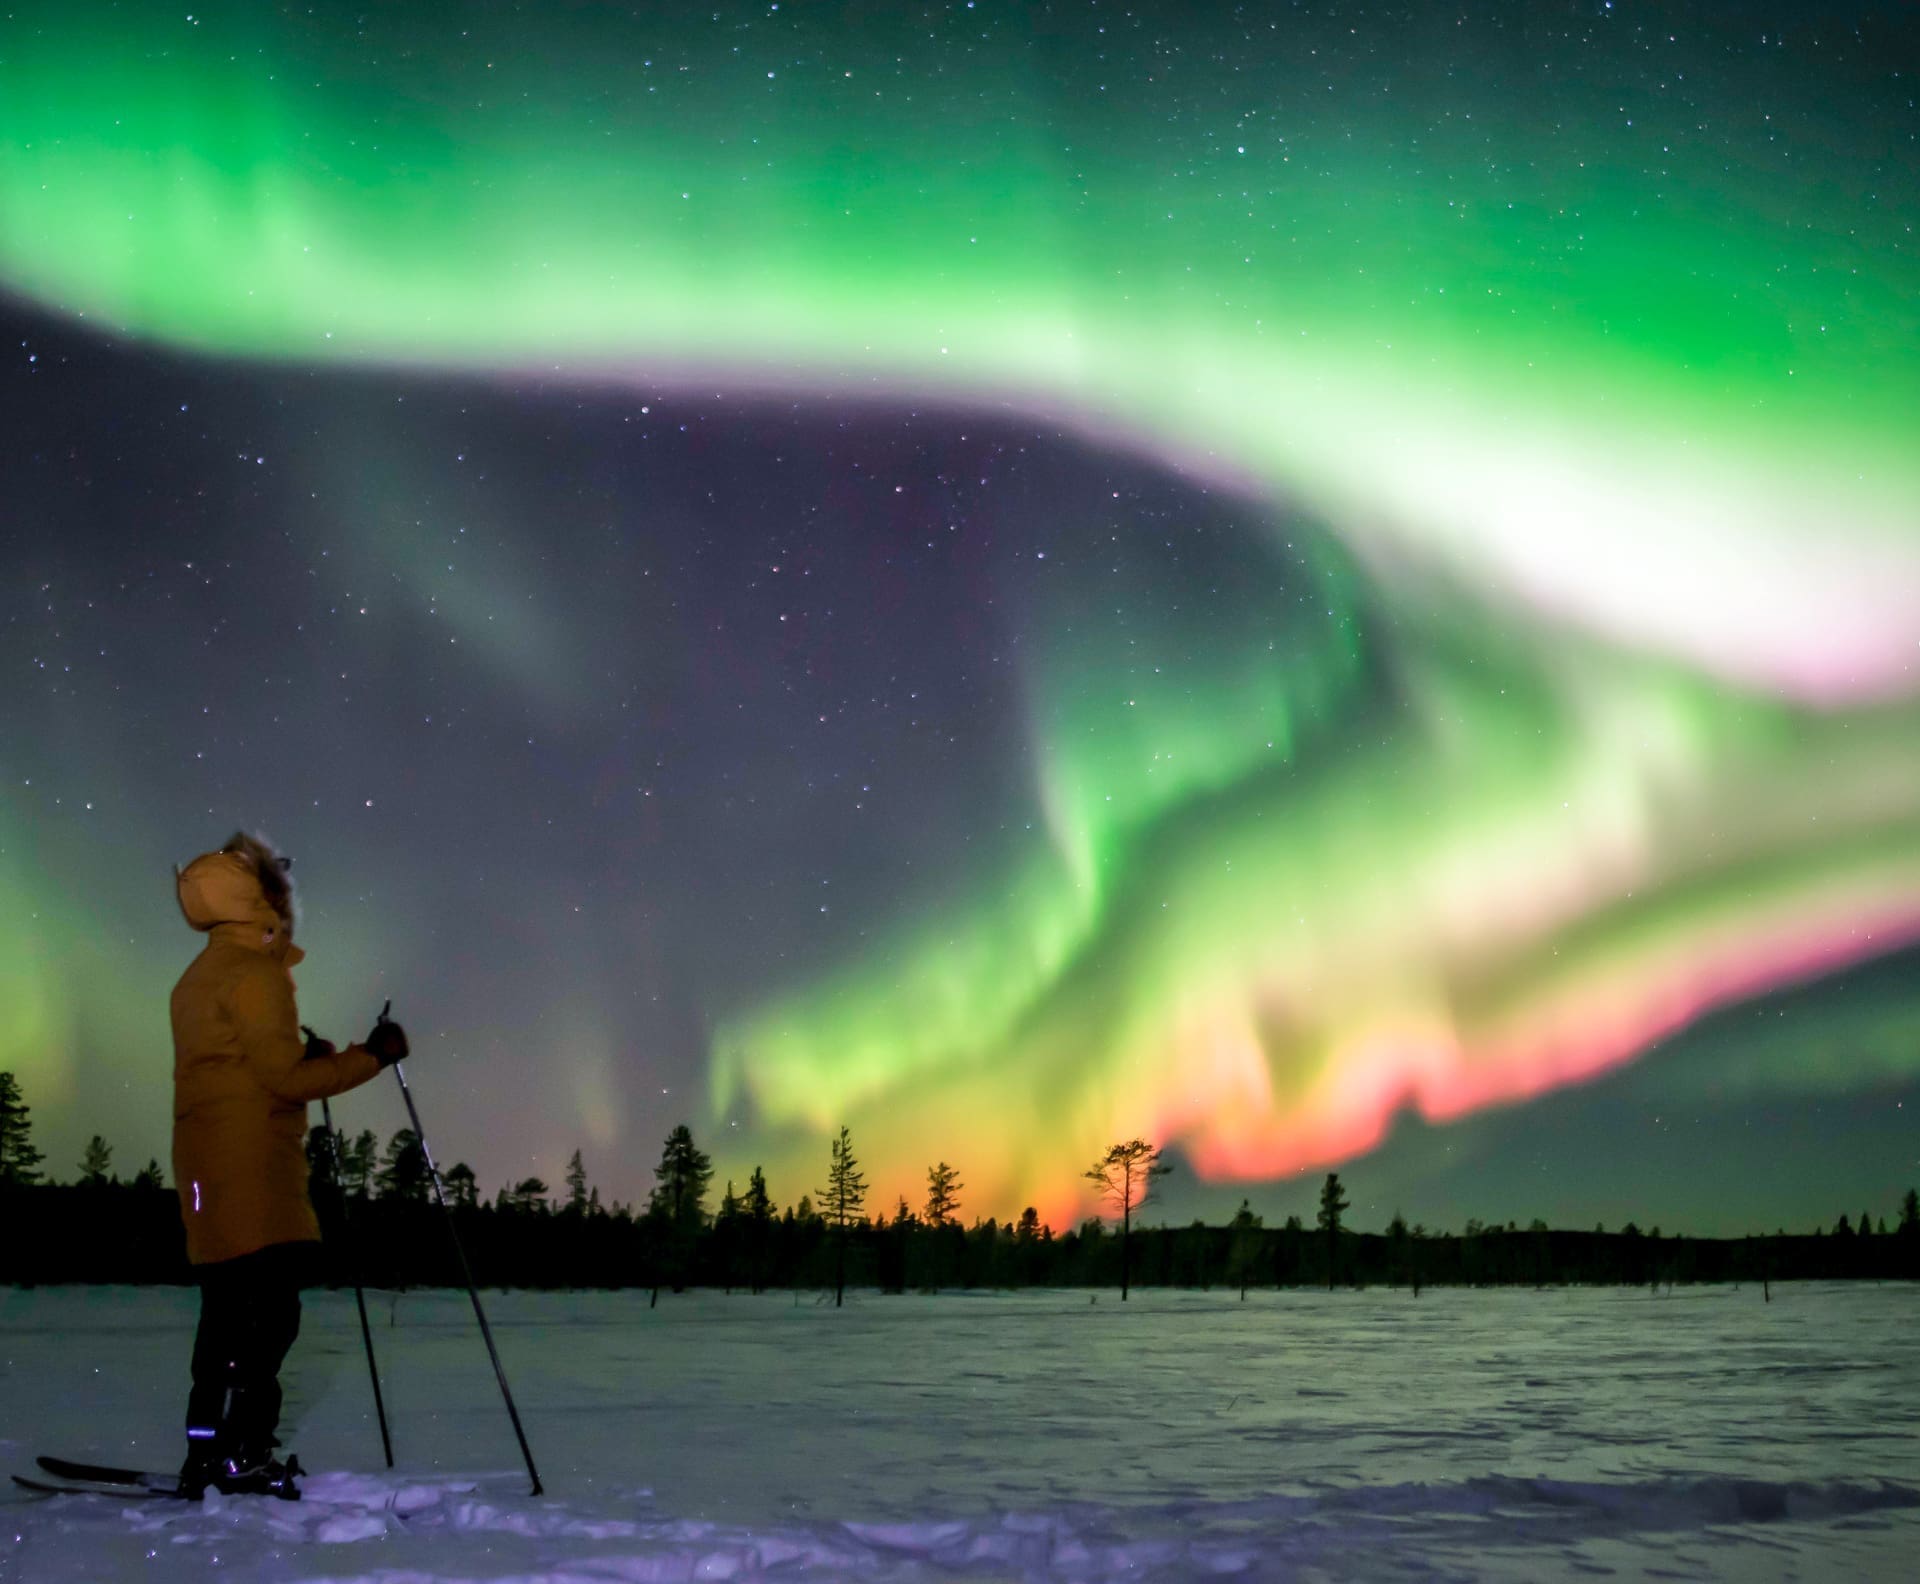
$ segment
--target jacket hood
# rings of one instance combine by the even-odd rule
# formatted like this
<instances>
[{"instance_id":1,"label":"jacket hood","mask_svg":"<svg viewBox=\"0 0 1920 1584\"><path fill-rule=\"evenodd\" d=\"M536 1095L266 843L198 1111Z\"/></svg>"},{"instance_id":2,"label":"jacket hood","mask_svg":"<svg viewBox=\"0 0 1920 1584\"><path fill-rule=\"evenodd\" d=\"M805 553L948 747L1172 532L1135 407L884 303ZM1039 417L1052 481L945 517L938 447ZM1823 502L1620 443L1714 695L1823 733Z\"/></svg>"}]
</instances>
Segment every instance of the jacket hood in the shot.
<instances>
[{"instance_id":1,"label":"jacket hood","mask_svg":"<svg viewBox=\"0 0 1920 1584\"><path fill-rule=\"evenodd\" d=\"M186 920L194 929L209 933L224 925L241 926L234 933L249 945L296 962L302 954L292 945L290 924L268 903L255 866L242 854L220 851L201 854L176 874L177 901Z\"/></svg>"}]
</instances>

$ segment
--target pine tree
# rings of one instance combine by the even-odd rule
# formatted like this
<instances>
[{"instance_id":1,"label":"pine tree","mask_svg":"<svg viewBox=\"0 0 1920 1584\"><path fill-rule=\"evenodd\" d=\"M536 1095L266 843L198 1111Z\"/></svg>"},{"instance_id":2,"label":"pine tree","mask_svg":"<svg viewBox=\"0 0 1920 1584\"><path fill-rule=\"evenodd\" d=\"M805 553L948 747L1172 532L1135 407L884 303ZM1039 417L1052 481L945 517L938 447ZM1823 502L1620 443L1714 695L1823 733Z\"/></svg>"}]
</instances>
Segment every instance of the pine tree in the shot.
<instances>
[{"instance_id":1,"label":"pine tree","mask_svg":"<svg viewBox=\"0 0 1920 1584\"><path fill-rule=\"evenodd\" d=\"M12 1073L0 1070L0 1186L29 1186L42 1180L38 1169L45 1156L31 1144L30 1110Z\"/></svg>"},{"instance_id":2,"label":"pine tree","mask_svg":"<svg viewBox=\"0 0 1920 1584\"><path fill-rule=\"evenodd\" d=\"M507 1194L508 1208L527 1214L542 1215L548 1212L547 1196L550 1190L544 1180L533 1175L518 1181Z\"/></svg>"},{"instance_id":3,"label":"pine tree","mask_svg":"<svg viewBox=\"0 0 1920 1584\"><path fill-rule=\"evenodd\" d=\"M458 1162L442 1177L443 1185L451 1205L460 1208L474 1208L477 1204L477 1186L476 1175L471 1167L464 1162Z\"/></svg>"},{"instance_id":4,"label":"pine tree","mask_svg":"<svg viewBox=\"0 0 1920 1584\"><path fill-rule=\"evenodd\" d=\"M690 1237L699 1231L705 1219L704 1198L713 1173L710 1157L696 1147L689 1128L683 1123L672 1130L664 1143L661 1160L655 1171L656 1185L651 1194L650 1212L659 1215L675 1233Z\"/></svg>"},{"instance_id":5,"label":"pine tree","mask_svg":"<svg viewBox=\"0 0 1920 1584\"><path fill-rule=\"evenodd\" d=\"M101 1135L95 1134L87 1142L80 1165L80 1184L88 1186L105 1186L110 1179L112 1151Z\"/></svg>"},{"instance_id":6,"label":"pine tree","mask_svg":"<svg viewBox=\"0 0 1920 1584\"><path fill-rule=\"evenodd\" d=\"M689 1128L684 1123L673 1128L665 1140L647 1213L655 1277L651 1283L656 1303L662 1275L676 1292L685 1289L698 1237L706 1219L704 1197L713 1174L710 1158L697 1148Z\"/></svg>"},{"instance_id":7,"label":"pine tree","mask_svg":"<svg viewBox=\"0 0 1920 1584\"><path fill-rule=\"evenodd\" d=\"M147 1164L133 1178L133 1186L137 1189L160 1190L164 1188L164 1175L162 1169L156 1159L150 1158Z\"/></svg>"},{"instance_id":8,"label":"pine tree","mask_svg":"<svg viewBox=\"0 0 1920 1584\"><path fill-rule=\"evenodd\" d=\"M423 1201L428 1196L429 1178L426 1156L418 1135L411 1128L400 1128L389 1139L384 1158L374 1178L381 1197L415 1201Z\"/></svg>"},{"instance_id":9,"label":"pine tree","mask_svg":"<svg viewBox=\"0 0 1920 1584\"><path fill-rule=\"evenodd\" d=\"M576 1215L585 1215L588 1205L587 1179L581 1152L576 1148L569 1160L566 1177L567 1194L566 1209Z\"/></svg>"},{"instance_id":10,"label":"pine tree","mask_svg":"<svg viewBox=\"0 0 1920 1584\"><path fill-rule=\"evenodd\" d=\"M1920 1236L1920 1192L1910 1186L1903 1198L1899 1218L1898 1233L1908 1237Z\"/></svg>"},{"instance_id":11,"label":"pine tree","mask_svg":"<svg viewBox=\"0 0 1920 1584\"><path fill-rule=\"evenodd\" d=\"M1115 1144L1082 1175L1097 1186L1100 1196L1121 1211L1122 1223L1121 1298L1127 1302L1130 1288L1130 1236L1132 1215L1148 1202L1155 1179L1169 1173L1172 1168L1160 1163L1160 1149L1138 1137L1130 1141Z\"/></svg>"},{"instance_id":12,"label":"pine tree","mask_svg":"<svg viewBox=\"0 0 1920 1584\"><path fill-rule=\"evenodd\" d=\"M958 1191L965 1185L958 1180L957 1169L942 1161L928 1169L928 1191L924 1214L925 1223L932 1228L943 1227L952 1221L959 1206Z\"/></svg>"},{"instance_id":13,"label":"pine tree","mask_svg":"<svg viewBox=\"0 0 1920 1584\"><path fill-rule=\"evenodd\" d=\"M1349 1207L1337 1174L1329 1173L1323 1184L1316 1223L1327 1235L1328 1279L1328 1290L1332 1291L1335 1285L1338 1244L1343 1214Z\"/></svg>"},{"instance_id":14,"label":"pine tree","mask_svg":"<svg viewBox=\"0 0 1920 1584\"><path fill-rule=\"evenodd\" d=\"M842 1307L845 1282L846 1246L851 1227L862 1219L866 1185L851 1149L849 1129L844 1124L830 1146L829 1186L819 1192L824 1218L835 1231L836 1247L836 1273L835 1306Z\"/></svg>"}]
</instances>

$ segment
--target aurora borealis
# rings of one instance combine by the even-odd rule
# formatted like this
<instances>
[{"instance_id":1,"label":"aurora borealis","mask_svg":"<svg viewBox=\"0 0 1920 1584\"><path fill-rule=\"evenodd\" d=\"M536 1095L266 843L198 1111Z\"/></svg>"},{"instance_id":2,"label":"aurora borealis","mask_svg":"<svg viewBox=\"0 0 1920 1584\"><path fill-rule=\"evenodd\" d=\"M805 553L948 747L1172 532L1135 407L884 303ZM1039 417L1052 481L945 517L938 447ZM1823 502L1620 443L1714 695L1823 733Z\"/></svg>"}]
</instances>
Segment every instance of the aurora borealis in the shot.
<instances>
[{"instance_id":1,"label":"aurora borealis","mask_svg":"<svg viewBox=\"0 0 1920 1584\"><path fill-rule=\"evenodd\" d=\"M337 1034L392 993L483 1181L559 1169L576 1143L619 1196L635 1197L665 1129L689 1119L736 1179L760 1159L785 1200L814 1187L827 1131L848 1122L887 1204L938 1157L963 1163L969 1213L1075 1212L1078 1170L1111 1138L1148 1132L1229 1192L1374 1150L1408 1112L1442 1131L1498 1106L1560 1105L1667 1036L1706 1041L1730 1113L1755 1062L1768 1090L1900 1108L1891 1132L1849 1123L1819 1157L1889 1191L1913 1178L1920 1050L1898 966L1920 923L1920 282L1914 28L1867 9L1500 5L1477 12L977 5L909 12L767 4L692 14L386 8L356 20L128 7L111 30L52 6L0 18L0 282L7 291L6 621L0 627L0 1065L19 1070L62 1159L99 1128L129 1156L164 1152L164 990L191 947L154 875L247 823L301 856L305 1006ZM1571 1214L1637 1215L1629 1143L1595 1127L1557 1202ZM1785 992L1802 1042L1762 1058L1703 1015ZM1777 1200L1679 1190L1670 1217L1739 1228L1804 1189Z\"/></svg>"}]
</instances>

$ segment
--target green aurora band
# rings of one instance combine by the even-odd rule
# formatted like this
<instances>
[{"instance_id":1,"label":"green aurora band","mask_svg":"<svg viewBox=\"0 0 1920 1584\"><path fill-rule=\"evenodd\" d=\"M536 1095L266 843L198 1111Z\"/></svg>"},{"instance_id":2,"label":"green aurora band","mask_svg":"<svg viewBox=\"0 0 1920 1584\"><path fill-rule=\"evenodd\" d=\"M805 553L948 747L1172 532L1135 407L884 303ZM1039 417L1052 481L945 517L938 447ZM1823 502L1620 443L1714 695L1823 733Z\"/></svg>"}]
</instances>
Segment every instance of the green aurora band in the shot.
<instances>
[{"instance_id":1,"label":"green aurora band","mask_svg":"<svg viewBox=\"0 0 1920 1584\"><path fill-rule=\"evenodd\" d=\"M354 30L298 15L123 7L107 30L72 7L25 7L0 22L0 283L40 305L204 352L305 364L409 366L1008 407L1061 421L1271 503L1273 579L1252 574L1238 619L1192 637L1177 674L1142 669L1053 610L1026 665L1041 814L1030 847L960 897L904 897L892 944L736 1015L714 1037L715 1110L750 1100L769 1158L809 1170L820 1130L850 1121L889 1191L952 1146L953 1117L996 1117L966 1161L973 1203L1070 1208L1080 1166L1114 1136L1150 1132L1215 1176L1291 1172L1368 1148L1405 1104L1441 1118L1594 1075L1716 1004L1897 947L1920 934L1920 281L1910 43L1825 9L1783 33L1711 16L1655 27L1534 7L1389 19L1012 9L986 5L850 25L836 8L444 14L464 28L378 8ZM32 995L6 998L0 1056L58 1019ZM1283 577L1312 589L1313 622L1261 606ZM1303 520L1330 525L1339 553L1291 547Z\"/></svg>"}]
</instances>

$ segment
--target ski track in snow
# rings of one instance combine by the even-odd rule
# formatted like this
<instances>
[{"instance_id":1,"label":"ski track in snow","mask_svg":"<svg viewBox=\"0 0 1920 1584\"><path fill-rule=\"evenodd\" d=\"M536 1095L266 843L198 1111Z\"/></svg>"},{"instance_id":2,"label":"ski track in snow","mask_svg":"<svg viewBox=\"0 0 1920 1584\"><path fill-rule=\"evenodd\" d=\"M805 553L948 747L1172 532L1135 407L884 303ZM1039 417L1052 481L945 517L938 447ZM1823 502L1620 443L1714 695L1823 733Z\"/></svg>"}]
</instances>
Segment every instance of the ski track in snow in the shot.
<instances>
[{"instance_id":1,"label":"ski track in snow","mask_svg":"<svg viewBox=\"0 0 1920 1584\"><path fill-rule=\"evenodd\" d=\"M369 1295L401 1467L388 1474L338 1471L380 1461L351 1293L314 1293L289 1372L285 1434L316 1472L299 1503L213 1497L201 1507L137 1498L0 1496L0 1584L256 1579L277 1584L574 1584L713 1579L1548 1579L1610 1576L1694 1579L1909 1579L1920 1541L1920 1289L1892 1285L1732 1290L1386 1293L1139 1294L1127 1308L1080 1293L854 1299L840 1314L789 1295L667 1297L651 1312L643 1294L492 1294L487 1300L549 1495L531 1498L463 1293ZM178 1289L0 1289L0 1463L27 1471L36 1451L171 1467L195 1299Z\"/></svg>"}]
</instances>

